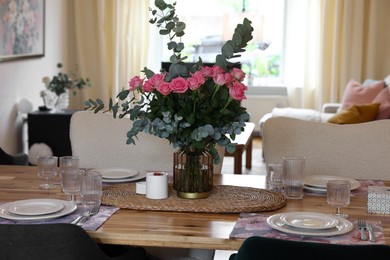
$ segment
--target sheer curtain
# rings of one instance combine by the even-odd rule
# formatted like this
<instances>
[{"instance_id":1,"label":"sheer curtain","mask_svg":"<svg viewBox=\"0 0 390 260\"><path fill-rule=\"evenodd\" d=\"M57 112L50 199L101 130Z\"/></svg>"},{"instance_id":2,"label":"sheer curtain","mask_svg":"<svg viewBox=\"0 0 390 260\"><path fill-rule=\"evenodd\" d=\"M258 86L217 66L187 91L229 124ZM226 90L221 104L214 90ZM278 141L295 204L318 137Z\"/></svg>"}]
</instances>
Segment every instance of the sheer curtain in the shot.
<instances>
[{"instance_id":1,"label":"sheer curtain","mask_svg":"<svg viewBox=\"0 0 390 260\"><path fill-rule=\"evenodd\" d=\"M320 109L321 105L326 102L340 102L346 85L351 78L361 81L367 78L382 79L390 73L390 60L383 57L390 57L390 29L390 19L388 19L388 10L390 10L390 1L382 0L322 0L318 1L302 0L288 0L287 5L286 34L286 53L285 68L286 84L289 88L289 100L291 106Z\"/></svg>"},{"instance_id":2,"label":"sheer curtain","mask_svg":"<svg viewBox=\"0 0 390 260\"><path fill-rule=\"evenodd\" d=\"M140 70L144 67L147 62L149 29L149 13L148 9L149 5L149 1L139 0L85 0L81 1L73 0L75 32L75 40L76 44L75 49L77 62L81 75L88 75L92 81L92 87L84 91L79 95L72 97L72 107L82 107L85 99L92 98L101 98L106 101L111 97L115 97L118 92L123 88L127 88L130 77L140 74Z\"/></svg>"}]
</instances>

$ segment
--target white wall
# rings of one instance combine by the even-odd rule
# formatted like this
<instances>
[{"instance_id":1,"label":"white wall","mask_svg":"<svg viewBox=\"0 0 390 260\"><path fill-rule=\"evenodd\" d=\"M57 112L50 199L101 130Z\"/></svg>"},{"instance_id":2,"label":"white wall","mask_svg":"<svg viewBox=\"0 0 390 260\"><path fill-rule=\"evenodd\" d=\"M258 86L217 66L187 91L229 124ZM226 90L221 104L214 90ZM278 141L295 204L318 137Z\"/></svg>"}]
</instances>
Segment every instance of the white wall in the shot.
<instances>
[{"instance_id":1,"label":"white wall","mask_svg":"<svg viewBox=\"0 0 390 260\"><path fill-rule=\"evenodd\" d=\"M68 36L70 32L69 7L67 0L51 0L46 1L45 12L45 56L41 58L35 58L11 61L4 62L0 63L0 146L6 151L10 153L14 153L23 151L21 117L18 113L16 104L21 98L26 98L32 101L35 111L43 103L38 93L45 88L41 80L45 76L52 76L58 72L56 65L60 61L66 66L73 60L70 52L71 40Z\"/></svg>"}]
</instances>

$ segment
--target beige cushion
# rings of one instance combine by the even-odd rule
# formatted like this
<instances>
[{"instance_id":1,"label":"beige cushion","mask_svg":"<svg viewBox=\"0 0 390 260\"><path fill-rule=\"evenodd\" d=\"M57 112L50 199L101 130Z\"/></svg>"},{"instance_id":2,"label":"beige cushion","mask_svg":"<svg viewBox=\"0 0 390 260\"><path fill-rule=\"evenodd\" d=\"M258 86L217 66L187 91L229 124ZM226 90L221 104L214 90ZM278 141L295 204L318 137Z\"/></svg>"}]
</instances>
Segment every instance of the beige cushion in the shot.
<instances>
[{"instance_id":1,"label":"beige cushion","mask_svg":"<svg viewBox=\"0 0 390 260\"><path fill-rule=\"evenodd\" d=\"M141 172L150 171L173 171L173 155L174 151L168 140L144 133L138 133L138 139L135 139L136 145L130 144L126 144L127 138L126 134L131 129L132 121L126 118L120 119L114 119L111 113L99 113L95 114L90 111L82 111L72 114L70 126L70 135L72 154L80 157L80 167L91 168L100 168L123 167L135 169ZM214 166L214 173L221 173L222 163ZM220 153L223 157L223 147Z\"/></svg>"},{"instance_id":2,"label":"beige cushion","mask_svg":"<svg viewBox=\"0 0 390 260\"><path fill-rule=\"evenodd\" d=\"M341 125L325 123L306 121L283 117L271 118L264 123L263 130L263 147L264 157L266 162L280 162L282 157L286 155L306 156L306 175L320 174L329 175L339 175L353 178L368 179L390 179L390 120L380 120L359 124Z\"/></svg>"}]
</instances>

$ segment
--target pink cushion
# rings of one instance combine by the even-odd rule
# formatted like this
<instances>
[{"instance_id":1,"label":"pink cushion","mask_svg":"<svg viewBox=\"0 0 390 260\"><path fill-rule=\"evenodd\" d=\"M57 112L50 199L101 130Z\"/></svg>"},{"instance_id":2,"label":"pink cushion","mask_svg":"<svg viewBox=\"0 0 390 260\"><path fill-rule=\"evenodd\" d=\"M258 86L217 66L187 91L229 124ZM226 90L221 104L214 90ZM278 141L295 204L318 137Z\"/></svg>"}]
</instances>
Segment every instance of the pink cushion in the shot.
<instances>
[{"instance_id":1,"label":"pink cushion","mask_svg":"<svg viewBox=\"0 0 390 260\"><path fill-rule=\"evenodd\" d=\"M373 85L364 86L354 80L350 80L345 90L342 101L342 105L341 110L351 107L353 105L361 105L371 103L373 103L374 98L384 89L384 81L380 81L372 84Z\"/></svg>"},{"instance_id":2,"label":"pink cushion","mask_svg":"<svg viewBox=\"0 0 390 260\"><path fill-rule=\"evenodd\" d=\"M378 114L376 119L378 120L383 119L389 119L390 115L390 92L389 87L386 87L376 96L372 102L375 103L380 103L380 106Z\"/></svg>"}]
</instances>

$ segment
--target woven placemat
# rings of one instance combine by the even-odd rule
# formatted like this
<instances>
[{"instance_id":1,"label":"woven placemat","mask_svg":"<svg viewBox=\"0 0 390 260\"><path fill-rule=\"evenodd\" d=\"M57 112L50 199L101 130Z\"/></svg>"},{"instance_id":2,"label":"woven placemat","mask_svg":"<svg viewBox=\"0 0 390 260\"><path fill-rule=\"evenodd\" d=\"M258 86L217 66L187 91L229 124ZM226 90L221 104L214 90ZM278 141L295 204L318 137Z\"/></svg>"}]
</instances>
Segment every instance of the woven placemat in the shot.
<instances>
[{"instance_id":1,"label":"woven placemat","mask_svg":"<svg viewBox=\"0 0 390 260\"><path fill-rule=\"evenodd\" d=\"M186 199L178 198L175 191L169 186L169 196L167 199L155 200L149 199L142 195L136 194L136 183L129 183L127 184L121 184L104 187L102 199L102 204L114 206L121 208L139 210L162 211L189 212L216 213L230 213L253 212L259 212L275 210L280 208L286 205L287 201L284 195L274 192L266 190L253 188L224 185L214 186L212 192L208 198L202 199Z\"/></svg>"}]
</instances>

